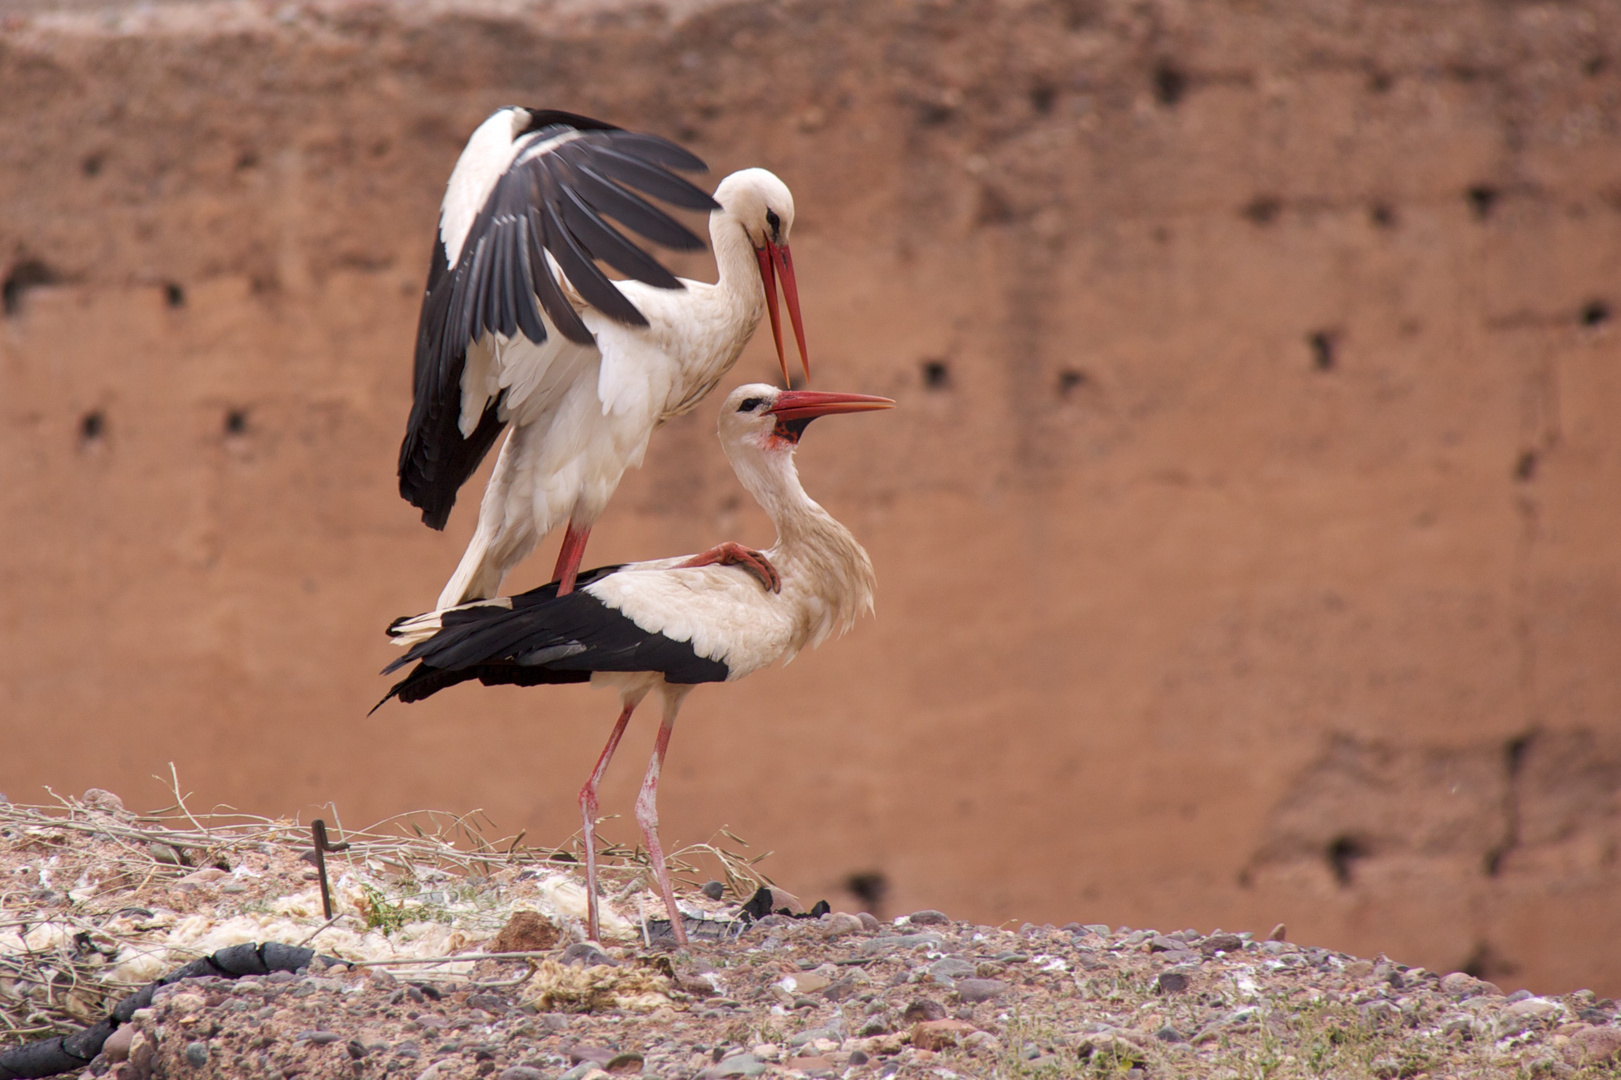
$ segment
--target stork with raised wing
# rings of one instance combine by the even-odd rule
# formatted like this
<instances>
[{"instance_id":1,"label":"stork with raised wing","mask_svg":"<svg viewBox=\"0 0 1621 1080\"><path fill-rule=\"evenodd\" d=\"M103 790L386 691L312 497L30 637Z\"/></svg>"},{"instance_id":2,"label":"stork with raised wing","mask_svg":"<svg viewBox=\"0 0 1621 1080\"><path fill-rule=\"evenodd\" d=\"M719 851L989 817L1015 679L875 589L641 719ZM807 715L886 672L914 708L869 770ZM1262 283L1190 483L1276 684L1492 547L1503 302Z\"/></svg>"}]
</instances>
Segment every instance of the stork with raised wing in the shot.
<instances>
[{"instance_id":1,"label":"stork with raised wing","mask_svg":"<svg viewBox=\"0 0 1621 1080\"><path fill-rule=\"evenodd\" d=\"M775 286L779 273L803 367L809 370L789 242L795 208L788 187L764 168L733 172L710 196L675 173L704 170L703 161L669 141L568 113L509 107L496 111L472 134L449 179L418 328L415 358L415 397L399 459L400 492L436 530L444 528L458 492L504 429L511 426L484 494L475 535L437 603L442 608L495 595L506 573L557 525L568 523L555 572L560 596L571 592L589 532L628 468L641 463L654 428L694 407L732 367L767 309L785 381L788 377ZM677 278L605 219L669 248L702 249L702 240L641 195L683 208L707 210L719 279L713 284ZM758 553L727 543L710 552L717 562L746 562L770 576ZM611 280L596 260L627 276Z\"/></svg>"},{"instance_id":2,"label":"stork with raised wing","mask_svg":"<svg viewBox=\"0 0 1621 1080\"><path fill-rule=\"evenodd\" d=\"M475 678L487 685L589 682L618 690L622 709L596 765L579 794L587 862L588 930L594 941L600 935L594 833L600 781L638 704L655 689L663 699L663 719L634 811L678 941L687 940L658 837L657 788L675 718L687 694L699 683L733 681L849 628L859 615L872 609L874 577L870 559L851 533L804 492L792 456L806 425L820 415L891 408L892 400L862 395L788 391L757 383L732 391L722 409L719 426L721 443L741 483L753 495L777 527L777 542L764 556L777 573L776 586L753 565L719 565L709 554L605 567L580 575L578 591L564 594L557 582L514 596L488 600L395 622L389 632L411 650L384 670L386 674L414 661L416 665L382 700L419 701L446 687Z\"/></svg>"}]
</instances>

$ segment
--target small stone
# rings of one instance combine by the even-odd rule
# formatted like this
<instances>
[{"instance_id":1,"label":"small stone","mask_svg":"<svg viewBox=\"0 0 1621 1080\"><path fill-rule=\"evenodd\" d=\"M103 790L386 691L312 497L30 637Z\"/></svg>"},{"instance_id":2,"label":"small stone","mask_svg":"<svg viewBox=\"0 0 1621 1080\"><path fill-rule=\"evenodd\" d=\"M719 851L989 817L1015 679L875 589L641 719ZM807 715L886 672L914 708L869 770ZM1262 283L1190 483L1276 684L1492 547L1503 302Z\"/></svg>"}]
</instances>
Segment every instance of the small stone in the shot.
<instances>
[{"instance_id":1,"label":"small stone","mask_svg":"<svg viewBox=\"0 0 1621 1080\"><path fill-rule=\"evenodd\" d=\"M313 1030L301 1032L295 1037L295 1041L306 1041L313 1045L322 1046L338 1041L343 1037L333 1031Z\"/></svg>"},{"instance_id":2,"label":"small stone","mask_svg":"<svg viewBox=\"0 0 1621 1080\"><path fill-rule=\"evenodd\" d=\"M591 1045L577 1045L568 1047L563 1050L573 1064L585 1062L591 1062L603 1066L615 1056L613 1051L607 1048Z\"/></svg>"},{"instance_id":3,"label":"small stone","mask_svg":"<svg viewBox=\"0 0 1621 1080\"><path fill-rule=\"evenodd\" d=\"M856 914L861 923L863 928L869 932L881 930L882 925L878 919L869 912L861 912Z\"/></svg>"},{"instance_id":4,"label":"small stone","mask_svg":"<svg viewBox=\"0 0 1621 1080\"><path fill-rule=\"evenodd\" d=\"M954 957L947 957L933 963L929 969L931 975L938 979L950 980L960 978L971 977L976 974L976 965L971 962Z\"/></svg>"},{"instance_id":5,"label":"small stone","mask_svg":"<svg viewBox=\"0 0 1621 1080\"><path fill-rule=\"evenodd\" d=\"M1173 951L1185 951L1187 945L1179 938L1172 938L1162 935L1156 935L1148 941L1148 952L1155 953Z\"/></svg>"},{"instance_id":6,"label":"small stone","mask_svg":"<svg viewBox=\"0 0 1621 1080\"><path fill-rule=\"evenodd\" d=\"M1569 1043L1563 1048L1566 1059L1572 1065L1581 1066L1607 1063L1621 1059L1621 1028L1610 1026L1586 1026L1569 1034Z\"/></svg>"},{"instance_id":7,"label":"small stone","mask_svg":"<svg viewBox=\"0 0 1621 1080\"><path fill-rule=\"evenodd\" d=\"M905 1010L902 1016L902 1023L909 1025L940 1020L946 1017L946 1011L943 1005L930 999L923 998L912 1001Z\"/></svg>"},{"instance_id":8,"label":"small stone","mask_svg":"<svg viewBox=\"0 0 1621 1080\"><path fill-rule=\"evenodd\" d=\"M498 1076L498 1080L546 1080L544 1073L537 1069L526 1066L516 1065L504 1069Z\"/></svg>"},{"instance_id":9,"label":"small stone","mask_svg":"<svg viewBox=\"0 0 1621 1080\"><path fill-rule=\"evenodd\" d=\"M797 896L779 887L771 886L769 890L771 895L771 901L770 912L779 913L786 909L787 913L791 915L803 914L805 910L804 906Z\"/></svg>"},{"instance_id":10,"label":"small stone","mask_svg":"<svg viewBox=\"0 0 1621 1080\"><path fill-rule=\"evenodd\" d=\"M974 1004L992 1000L1001 996L1010 989L1010 984L1001 980L990 978L964 978L956 981L955 988L958 995L965 1003Z\"/></svg>"},{"instance_id":11,"label":"small stone","mask_svg":"<svg viewBox=\"0 0 1621 1080\"><path fill-rule=\"evenodd\" d=\"M359 1060L365 1057L369 1050L357 1039L349 1039L346 1045L346 1049L352 1059Z\"/></svg>"},{"instance_id":12,"label":"small stone","mask_svg":"<svg viewBox=\"0 0 1621 1080\"><path fill-rule=\"evenodd\" d=\"M1155 1031L1155 1037L1160 1040L1169 1043L1183 1043L1187 1041L1186 1037L1175 1028L1169 1025L1167 1025Z\"/></svg>"},{"instance_id":13,"label":"small stone","mask_svg":"<svg viewBox=\"0 0 1621 1080\"><path fill-rule=\"evenodd\" d=\"M1280 922L1274 926L1268 936L1268 940L1278 942L1283 942L1287 940L1287 931L1286 924Z\"/></svg>"},{"instance_id":14,"label":"small stone","mask_svg":"<svg viewBox=\"0 0 1621 1080\"><path fill-rule=\"evenodd\" d=\"M123 1024L114 1031L103 1044L102 1051L113 1063L122 1062L128 1058L132 1039L136 1033L136 1029L130 1024Z\"/></svg>"},{"instance_id":15,"label":"small stone","mask_svg":"<svg viewBox=\"0 0 1621 1080\"><path fill-rule=\"evenodd\" d=\"M1167 970L1159 973L1155 980L1154 989L1156 993L1167 994L1179 993L1184 991L1188 988L1189 978L1185 973Z\"/></svg>"},{"instance_id":16,"label":"small stone","mask_svg":"<svg viewBox=\"0 0 1621 1080\"><path fill-rule=\"evenodd\" d=\"M1511 1004L1517 1003L1533 997L1532 993L1526 989L1519 989L1507 996L1507 1002Z\"/></svg>"},{"instance_id":17,"label":"small stone","mask_svg":"<svg viewBox=\"0 0 1621 1080\"><path fill-rule=\"evenodd\" d=\"M701 1076L718 1078L733 1077L749 1077L761 1075L766 1071L766 1065L750 1053L741 1053L726 1058L716 1065L700 1074Z\"/></svg>"},{"instance_id":18,"label":"small stone","mask_svg":"<svg viewBox=\"0 0 1621 1080\"><path fill-rule=\"evenodd\" d=\"M847 934L861 931L865 928L861 920L858 916L842 912L825 914L820 921L823 932L828 938L843 936Z\"/></svg>"},{"instance_id":19,"label":"small stone","mask_svg":"<svg viewBox=\"0 0 1621 1080\"><path fill-rule=\"evenodd\" d=\"M954 1019L940 1019L919 1023L914 1027L911 1039L913 1045L920 1049L938 1051L957 1046L963 1038L977 1030L971 1023Z\"/></svg>"},{"instance_id":20,"label":"small stone","mask_svg":"<svg viewBox=\"0 0 1621 1080\"><path fill-rule=\"evenodd\" d=\"M1233 953L1241 951L1243 944L1242 939L1233 934L1213 934L1198 943L1197 947L1200 952L1208 956L1218 952Z\"/></svg>"},{"instance_id":21,"label":"small stone","mask_svg":"<svg viewBox=\"0 0 1621 1080\"><path fill-rule=\"evenodd\" d=\"M947 925L951 922L950 918L940 911L932 909L925 909L913 913L908 917L910 922L915 926Z\"/></svg>"},{"instance_id":22,"label":"small stone","mask_svg":"<svg viewBox=\"0 0 1621 1080\"><path fill-rule=\"evenodd\" d=\"M115 814L125 814L127 811L120 797L113 793L104 789L93 787L86 790L79 800L89 808ZM4 796L0 794L0 803L6 802Z\"/></svg>"},{"instance_id":23,"label":"small stone","mask_svg":"<svg viewBox=\"0 0 1621 1080\"><path fill-rule=\"evenodd\" d=\"M188 1064L199 1068L207 1064L209 1057L209 1046L204 1042L191 1042L186 1045L184 1055Z\"/></svg>"},{"instance_id":24,"label":"small stone","mask_svg":"<svg viewBox=\"0 0 1621 1080\"><path fill-rule=\"evenodd\" d=\"M858 1049L851 1052L849 1056L849 1064L853 1066L858 1066L866 1063L870 1060L868 1054L863 1051Z\"/></svg>"},{"instance_id":25,"label":"small stone","mask_svg":"<svg viewBox=\"0 0 1621 1080\"><path fill-rule=\"evenodd\" d=\"M703 884L700 891L711 900L718 901L722 899L724 895L725 886L722 882L715 880L710 880Z\"/></svg>"},{"instance_id":26,"label":"small stone","mask_svg":"<svg viewBox=\"0 0 1621 1080\"><path fill-rule=\"evenodd\" d=\"M616 962L591 942L580 942L568 946L563 952L561 962L566 966L579 965L587 967L603 965L616 966Z\"/></svg>"},{"instance_id":27,"label":"small stone","mask_svg":"<svg viewBox=\"0 0 1621 1080\"><path fill-rule=\"evenodd\" d=\"M557 927L537 912L521 910L514 913L498 933L489 947L490 952L535 952L549 950L557 944L560 935Z\"/></svg>"},{"instance_id":28,"label":"small stone","mask_svg":"<svg viewBox=\"0 0 1621 1080\"><path fill-rule=\"evenodd\" d=\"M631 1073L638 1073L642 1071L644 1064L643 1055L637 1052L627 1052L616 1055L608 1060L603 1066L604 1070L610 1074Z\"/></svg>"}]
</instances>

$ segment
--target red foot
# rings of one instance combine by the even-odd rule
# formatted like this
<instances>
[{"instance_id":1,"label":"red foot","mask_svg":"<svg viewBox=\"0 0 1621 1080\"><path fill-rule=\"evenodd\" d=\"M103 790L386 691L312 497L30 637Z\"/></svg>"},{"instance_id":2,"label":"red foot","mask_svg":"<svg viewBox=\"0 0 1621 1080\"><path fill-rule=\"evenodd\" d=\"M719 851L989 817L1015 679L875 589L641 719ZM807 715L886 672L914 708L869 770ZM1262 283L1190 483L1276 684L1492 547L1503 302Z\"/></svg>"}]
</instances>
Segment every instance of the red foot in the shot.
<instances>
[{"instance_id":1,"label":"red foot","mask_svg":"<svg viewBox=\"0 0 1621 1080\"><path fill-rule=\"evenodd\" d=\"M781 592L781 577L762 552L742 546L734 542L727 541L678 565L682 567L698 567L710 565L735 565L743 568L758 578L764 587L771 592Z\"/></svg>"}]
</instances>

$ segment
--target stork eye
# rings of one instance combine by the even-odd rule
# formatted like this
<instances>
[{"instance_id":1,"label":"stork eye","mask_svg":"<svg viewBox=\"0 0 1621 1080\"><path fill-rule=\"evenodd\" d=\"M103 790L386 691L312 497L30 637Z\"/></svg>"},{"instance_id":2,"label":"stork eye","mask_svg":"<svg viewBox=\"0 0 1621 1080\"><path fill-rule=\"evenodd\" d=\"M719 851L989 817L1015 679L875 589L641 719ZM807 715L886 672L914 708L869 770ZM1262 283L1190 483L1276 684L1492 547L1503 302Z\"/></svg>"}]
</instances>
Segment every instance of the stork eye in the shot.
<instances>
[{"instance_id":1,"label":"stork eye","mask_svg":"<svg viewBox=\"0 0 1621 1080\"><path fill-rule=\"evenodd\" d=\"M770 228L774 238L780 235L780 219L776 212L768 208L766 214L767 223Z\"/></svg>"},{"instance_id":2,"label":"stork eye","mask_svg":"<svg viewBox=\"0 0 1621 1080\"><path fill-rule=\"evenodd\" d=\"M765 399L757 397L752 397L746 399L740 403L739 412L748 412L756 410L765 404Z\"/></svg>"}]
</instances>

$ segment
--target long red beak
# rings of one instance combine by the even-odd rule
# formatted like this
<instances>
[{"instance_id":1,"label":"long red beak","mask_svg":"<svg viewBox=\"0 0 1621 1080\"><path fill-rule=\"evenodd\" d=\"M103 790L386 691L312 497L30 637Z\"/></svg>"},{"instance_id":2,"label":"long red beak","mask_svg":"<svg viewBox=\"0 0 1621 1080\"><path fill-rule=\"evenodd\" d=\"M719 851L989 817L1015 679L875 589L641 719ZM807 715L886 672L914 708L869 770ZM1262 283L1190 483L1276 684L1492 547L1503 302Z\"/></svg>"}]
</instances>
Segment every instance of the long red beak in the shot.
<instances>
[{"instance_id":1,"label":"long red beak","mask_svg":"<svg viewBox=\"0 0 1621 1080\"><path fill-rule=\"evenodd\" d=\"M786 298L790 319L807 381L810 377L808 357L798 297L796 280L789 248L768 240L765 248L756 250L768 304L768 310L774 341L782 370L785 386L791 383L787 366L777 299L776 278L780 270L783 293Z\"/></svg>"},{"instance_id":2,"label":"long red beak","mask_svg":"<svg viewBox=\"0 0 1621 1080\"><path fill-rule=\"evenodd\" d=\"M829 414L880 410L894 407L894 400L878 396L814 391L789 391L781 392L769 411L783 421L806 420Z\"/></svg>"}]
</instances>

